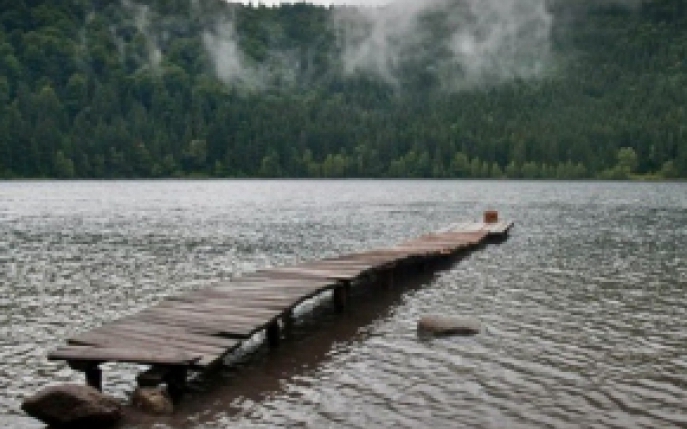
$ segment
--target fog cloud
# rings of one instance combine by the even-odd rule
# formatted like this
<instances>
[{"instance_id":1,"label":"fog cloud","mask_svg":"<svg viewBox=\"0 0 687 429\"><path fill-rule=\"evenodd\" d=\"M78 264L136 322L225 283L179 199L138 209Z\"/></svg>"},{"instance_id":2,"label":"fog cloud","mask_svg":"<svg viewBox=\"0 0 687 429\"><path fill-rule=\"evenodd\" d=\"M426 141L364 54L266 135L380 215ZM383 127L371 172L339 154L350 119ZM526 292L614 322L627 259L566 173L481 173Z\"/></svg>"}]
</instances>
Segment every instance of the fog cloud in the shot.
<instances>
[{"instance_id":1,"label":"fog cloud","mask_svg":"<svg viewBox=\"0 0 687 429\"><path fill-rule=\"evenodd\" d=\"M147 63L153 71L158 71L163 58L162 51L159 42L159 35L151 29L150 12L149 6L136 4L128 0L122 0L123 7L133 15L134 23L136 28L145 38L146 47Z\"/></svg>"},{"instance_id":2,"label":"fog cloud","mask_svg":"<svg viewBox=\"0 0 687 429\"><path fill-rule=\"evenodd\" d=\"M538 78L546 73L552 61L550 46L553 18L547 7L548 0L397 0L381 6L338 6L333 9L330 26L336 36L344 75L365 74L375 76L400 88L410 76L423 76L441 85L444 89L455 90L519 79ZM202 43L218 78L228 84L255 88L307 80L308 64L302 64L304 58L287 51L271 50L259 64L249 59L240 48L233 15L230 11L200 30ZM162 43L166 34L154 30L150 19L155 17L148 6L139 5L129 0L121 0L124 7L131 12L136 29L145 37L147 62L155 71L163 61ZM203 7L198 0L189 0L190 7L195 10Z\"/></svg>"},{"instance_id":3,"label":"fog cloud","mask_svg":"<svg viewBox=\"0 0 687 429\"><path fill-rule=\"evenodd\" d=\"M255 85L257 82L257 77L246 68L243 54L239 47L236 35L233 18L225 18L217 22L212 30L205 31L202 35L203 44L214 66L215 72L219 79L228 84L234 84L238 83Z\"/></svg>"},{"instance_id":4,"label":"fog cloud","mask_svg":"<svg viewBox=\"0 0 687 429\"><path fill-rule=\"evenodd\" d=\"M446 87L460 87L519 78L533 78L543 74L550 59L550 41L553 19L546 6L546 0L428 0L421 2L409 0L398 0L386 6L373 8L362 7L341 9L335 13L333 25L342 40L342 58L345 73L372 73L391 83L399 83L399 71L405 64L423 62L426 69L436 72ZM428 46L426 41L434 41L435 46ZM433 56L427 55L428 49Z\"/></svg>"}]
</instances>

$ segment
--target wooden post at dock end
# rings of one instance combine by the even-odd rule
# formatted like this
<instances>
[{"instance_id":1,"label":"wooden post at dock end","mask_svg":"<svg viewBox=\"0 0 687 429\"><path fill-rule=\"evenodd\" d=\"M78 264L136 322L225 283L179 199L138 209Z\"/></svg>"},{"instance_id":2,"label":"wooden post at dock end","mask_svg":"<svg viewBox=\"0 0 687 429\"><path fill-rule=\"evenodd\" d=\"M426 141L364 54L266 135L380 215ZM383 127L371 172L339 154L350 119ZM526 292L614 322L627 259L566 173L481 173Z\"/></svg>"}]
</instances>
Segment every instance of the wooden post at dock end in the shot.
<instances>
[{"instance_id":1,"label":"wooden post at dock end","mask_svg":"<svg viewBox=\"0 0 687 429\"><path fill-rule=\"evenodd\" d=\"M266 330L266 334L268 342L271 347L279 347L281 340L281 329L277 320L275 319L267 326Z\"/></svg>"},{"instance_id":2,"label":"wooden post at dock end","mask_svg":"<svg viewBox=\"0 0 687 429\"><path fill-rule=\"evenodd\" d=\"M489 210L484 212L484 223L489 224L491 224L498 223L499 219L498 212L493 210Z\"/></svg>"},{"instance_id":3,"label":"wooden post at dock end","mask_svg":"<svg viewBox=\"0 0 687 429\"><path fill-rule=\"evenodd\" d=\"M68 365L73 369L84 373L85 377L86 384L102 392L103 388L103 382L102 371L99 366L102 362L92 362L72 361L68 361Z\"/></svg>"}]
</instances>

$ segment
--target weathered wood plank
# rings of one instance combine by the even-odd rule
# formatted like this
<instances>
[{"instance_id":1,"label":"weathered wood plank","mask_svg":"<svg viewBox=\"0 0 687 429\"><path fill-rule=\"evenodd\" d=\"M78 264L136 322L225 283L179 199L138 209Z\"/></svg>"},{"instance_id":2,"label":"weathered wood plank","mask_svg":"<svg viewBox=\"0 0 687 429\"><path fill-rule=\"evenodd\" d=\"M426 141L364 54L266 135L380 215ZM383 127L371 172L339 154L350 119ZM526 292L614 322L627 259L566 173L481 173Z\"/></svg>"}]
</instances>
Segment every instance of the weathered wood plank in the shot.
<instances>
[{"instance_id":1,"label":"weathered wood plank","mask_svg":"<svg viewBox=\"0 0 687 429\"><path fill-rule=\"evenodd\" d=\"M88 361L93 362L122 362L146 364L172 365L189 366L198 361L201 357L199 355L184 352L156 351L143 350L139 348L132 349L120 348L81 346L63 346L49 353L48 360Z\"/></svg>"},{"instance_id":2,"label":"weathered wood plank","mask_svg":"<svg viewBox=\"0 0 687 429\"><path fill-rule=\"evenodd\" d=\"M297 292L291 291L275 290L270 292L254 291L236 291L208 290L204 293L198 295L206 298L211 297L228 302L234 301L238 302L242 300L253 301L259 300L266 301L276 301L297 302L305 298L316 296L335 287L333 286L329 288L317 290L309 290Z\"/></svg>"},{"instance_id":3,"label":"weathered wood plank","mask_svg":"<svg viewBox=\"0 0 687 429\"><path fill-rule=\"evenodd\" d=\"M476 232L485 231L491 235L503 235L515 224L512 222L500 221L498 222L489 224L482 222L470 222L457 224L450 229L450 232Z\"/></svg>"},{"instance_id":4,"label":"weathered wood plank","mask_svg":"<svg viewBox=\"0 0 687 429\"><path fill-rule=\"evenodd\" d=\"M319 276L330 279L347 279L357 277L362 274L363 270L357 268L345 269L342 267L331 267L333 268L312 266L310 267L295 267L278 269L274 271L279 274L285 273L302 274L308 276L312 276L316 277Z\"/></svg>"},{"instance_id":5,"label":"weathered wood plank","mask_svg":"<svg viewBox=\"0 0 687 429\"><path fill-rule=\"evenodd\" d=\"M245 275L240 278L234 279L229 282L225 282L225 284L238 284L245 283L249 284L256 283L261 283L269 287L290 286L313 287L324 287L332 282L326 279L309 278L299 279L266 277L261 273L268 273L285 267L274 267L270 268L264 269L251 273Z\"/></svg>"},{"instance_id":6,"label":"weathered wood plank","mask_svg":"<svg viewBox=\"0 0 687 429\"><path fill-rule=\"evenodd\" d=\"M375 264L366 263L362 261L354 260L340 259L338 260L324 259L322 260L318 260L307 263L302 264L303 267L310 268L316 268L335 269L344 268L354 270L362 270L362 271L376 267Z\"/></svg>"},{"instance_id":7,"label":"weathered wood plank","mask_svg":"<svg viewBox=\"0 0 687 429\"><path fill-rule=\"evenodd\" d=\"M180 296L165 301L161 304L168 303L181 303L184 305L190 305L208 303L214 303L218 306L229 307L236 307L245 306L251 308L256 307L260 307L259 303L262 303L265 312L274 311L274 304L278 304L277 308L288 307L293 303L297 302L304 296L308 296L312 294L296 296L282 296L274 295L266 296L259 294L248 294L236 295L218 294L210 292L202 294L195 294L192 296Z\"/></svg>"},{"instance_id":8,"label":"weathered wood plank","mask_svg":"<svg viewBox=\"0 0 687 429\"><path fill-rule=\"evenodd\" d=\"M256 289L263 290L284 289L289 290L293 289L298 290L315 290L327 287L332 284L332 281L325 279L310 278L302 279L291 279L271 276L271 274L262 275L262 273L268 273L274 270L265 270L240 279L215 285L212 287L226 289Z\"/></svg>"},{"instance_id":9,"label":"weathered wood plank","mask_svg":"<svg viewBox=\"0 0 687 429\"><path fill-rule=\"evenodd\" d=\"M186 317L182 318L176 315L149 314L140 313L128 320L133 321L151 321L160 324L187 328L195 332L201 332L219 336L227 336L231 338L238 338L243 339L248 338L254 333L263 328L264 324L259 324L240 322L229 323L223 322L210 321L206 319L201 319L193 317Z\"/></svg>"},{"instance_id":10,"label":"weathered wood plank","mask_svg":"<svg viewBox=\"0 0 687 429\"><path fill-rule=\"evenodd\" d=\"M227 302L215 300L209 300L204 302L186 303L179 301L164 301L152 308L158 308L188 310L203 313L231 315L240 315L261 316L271 318L278 317L283 311L283 306L276 308L266 308L262 306L249 306L247 301L237 301Z\"/></svg>"},{"instance_id":11,"label":"weathered wood plank","mask_svg":"<svg viewBox=\"0 0 687 429\"><path fill-rule=\"evenodd\" d=\"M143 311L140 314L144 315L174 317L185 318L191 320L208 321L206 322L225 324L232 326L251 326L266 323L275 318L277 316L272 316L268 317L260 315L250 315L228 314L228 315L207 311L201 311L182 309L154 307Z\"/></svg>"},{"instance_id":12,"label":"weathered wood plank","mask_svg":"<svg viewBox=\"0 0 687 429\"><path fill-rule=\"evenodd\" d=\"M238 294L242 293L249 294L266 295L264 296L274 295L299 296L303 294L316 293L320 291L325 290L331 287L330 285L322 287L275 286L270 288L262 287L257 285L253 286L249 285L228 285L224 286L217 286L206 289L213 291Z\"/></svg>"},{"instance_id":13,"label":"weathered wood plank","mask_svg":"<svg viewBox=\"0 0 687 429\"><path fill-rule=\"evenodd\" d=\"M260 271L255 274L270 278L304 279L325 279L334 281L341 280L348 280L357 277L361 273L352 271L343 271L338 272L332 271L326 271L309 269L303 268L294 267L290 268L276 268L265 271Z\"/></svg>"},{"instance_id":14,"label":"weathered wood plank","mask_svg":"<svg viewBox=\"0 0 687 429\"><path fill-rule=\"evenodd\" d=\"M505 221L500 221L493 224L489 224L485 227L489 232L491 234L500 235L504 235L513 227L514 223Z\"/></svg>"},{"instance_id":15,"label":"weathered wood plank","mask_svg":"<svg viewBox=\"0 0 687 429\"><path fill-rule=\"evenodd\" d=\"M232 314L214 313L207 310L202 312L192 309L167 309L160 308L140 313L147 316L181 317L190 320L206 321L212 323L218 323L224 326L256 326L266 324L280 315L260 316L255 316L248 314Z\"/></svg>"},{"instance_id":16,"label":"weathered wood plank","mask_svg":"<svg viewBox=\"0 0 687 429\"><path fill-rule=\"evenodd\" d=\"M232 300L249 299L258 299L268 301L277 301L281 300L290 301L296 301L305 296L312 296L317 295L320 291L306 291L298 293L287 291L273 291L269 292L255 291L228 291L213 289L205 289L205 290L193 292L184 296L168 298L171 300L178 300L188 298L192 299L197 297L200 298L211 298L224 300L228 302Z\"/></svg>"},{"instance_id":17,"label":"weathered wood plank","mask_svg":"<svg viewBox=\"0 0 687 429\"><path fill-rule=\"evenodd\" d=\"M128 349L141 348L151 352L178 353L188 353L199 357L198 361L193 364L196 366L208 366L224 354L226 349L219 347L206 346L192 343L188 343L169 339L137 334L112 329L108 332L101 332L97 333L91 332L85 333L68 341L72 345Z\"/></svg>"},{"instance_id":18,"label":"weathered wood plank","mask_svg":"<svg viewBox=\"0 0 687 429\"><path fill-rule=\"evenodd\" d=\"M185 342L218 347L227 350L231 350L237 347L240 343L239 341L190 331L183 328L178 328L162 325L158 325L148 322L144 324L126 323L115 323L111 325L106 325L121 331L147 333L155 335L161 338L166 338L185 341Z\"/></svg>"},{"instance_id":19,"label":"weathered wood plank","mask_svg":"<svg viewBox=\"0 0 687 429\"><path fill-rule=\"evenodd\" d=\"M142 333L123 330L111 325L108 329L86 332L70 340L70 342L75 343L105 347L112 343L121 344L126 342L148 344L157 348L162 348L172 350L181 350L194 353L213 354L218 354L223 352L226 348L221 347L188 342L183 340L167 338L163 338L151 333Z\"/></svg>"},{"instance_id":20,"label":"weathered wood plank","mask_svg":"<svg viewBox=\"0 0 687 429\"><path fill-rule=\"evenodd\" d=\"M359 263L366 264L372 266L378 267L380 263L388 260L392 256L388 254L382 254L372 253L369 251L365 252L340 255L340 256L328 258L323 260L324 261L334 263Z\"/></svg>"},{"instance_id":21,"label":"weathered wood plank","mask_svg":"<svg viewBox=\"0 0 687 429\"><path fill-rule=\"evenodd\" d=\"M297 301L304 296L314 296L324 291L304 291L300 293L295 293L287 291L281 291L277 290L269 292L251 291L225 291L212 289L205 291L194 296L203 299L213 299L219 302L230 303L236 302L251 301L278 302L292 302Z\"/></svg>"},{"instance_id":22,"label":"weathered wood plank","mask_svg":"<svg viewBox=\"0 0 687 429\"><path fill-rule=\"evenodd\" d=\"M167 301L175 302L188 303L188 304L221 303L227 302L231 305L236 302L239 302L247 308L258 308L274 310L288 309L297 305L300 301L300 297L296 298L276 298L254 297L242 297L238 300L224 300L212 295L208 295L204 296L182 296L171 298Z\"/></svg>"}]
</instances>

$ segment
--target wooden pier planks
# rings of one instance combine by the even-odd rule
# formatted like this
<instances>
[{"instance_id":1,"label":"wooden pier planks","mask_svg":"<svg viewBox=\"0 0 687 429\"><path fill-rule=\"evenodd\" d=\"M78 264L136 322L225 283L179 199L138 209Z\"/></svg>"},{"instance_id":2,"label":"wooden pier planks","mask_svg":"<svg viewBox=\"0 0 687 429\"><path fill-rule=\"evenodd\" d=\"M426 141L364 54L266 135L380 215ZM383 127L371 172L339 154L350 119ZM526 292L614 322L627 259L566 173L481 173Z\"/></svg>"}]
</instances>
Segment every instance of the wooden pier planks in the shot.
<instances>
[{"instance_id":1,"label":"wooden pier planks","mask_svg":"<svg viewBox=\"0 0 687 429\"><path fill-rule=\"evenodd\" d=\"M488 235L502 236L508 233L510 229L514 226L514 223L510 221L498 221L493 223L475 222L464 222L451 224L448 227L441 231L441 233L447 233L454 232L463 233L478 232L483 231L488 233Z\"/></svg>"},{"instance_id":2,"label":"wooden pier planks","mask_svg":"<svg viewBox=\"0 0 687 429\"><path fill-rule=\"evenodd\" d=\"M185 366L191 366L201 358L196 354L173 350L170 348L157 348L153 347L147 350L143 350L135 345L129 348L121 344L120 346L112 347L72 346L63 346L50 353L48 359L53 360L82 361L80 362L123 362L158 365Z\"/></svg>"},{"instance_id":3,"label":"wooden pier planks","mask_svg":"<svg viewBox=\"0 0 687 429\"><path fill-rule=\"evenodd\" d=\"M394 267L406 263L420 262L456 253L476 246L493 236L501 237L507 235L514 223L501 221L492 223L476 222L455 223L441 231L401 243L391 248L370 250L296 265L261 270L234 280L166 299L157 305L99 328L78 335L68 340L69 345L59 348L48 355L50 360L66 360L71 363L88 362L131 362L140 364L181 366L203 368L211 365L241 345L241 341L264 329L273 338L277 320L285 320L297 305L328 290L333 290L369 275L389 273Z\"/></svg>"}]
</instances>

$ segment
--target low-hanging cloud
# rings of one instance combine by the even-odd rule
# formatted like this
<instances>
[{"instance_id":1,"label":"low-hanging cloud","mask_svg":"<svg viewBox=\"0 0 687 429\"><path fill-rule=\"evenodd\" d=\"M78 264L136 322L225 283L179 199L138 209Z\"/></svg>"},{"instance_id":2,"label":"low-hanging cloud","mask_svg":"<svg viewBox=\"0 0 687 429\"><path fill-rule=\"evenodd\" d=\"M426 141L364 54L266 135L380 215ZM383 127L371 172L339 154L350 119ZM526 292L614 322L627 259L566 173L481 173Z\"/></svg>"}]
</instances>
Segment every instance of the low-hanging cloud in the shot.
<instances>
[{"instance_id":1,"label":"low-hanging cloud","mask_svg":"<svg viewBox=\"0 0 687 429\"><path fill-rule=\"evenodd\" d=\"M214 66L215 72L218 78L227 84L244 84L255 83L255 78L246 68L243 54L239 47L235 30L234 23L232 19L227 18L217 22L212 30L203 31L202 40L205 48Z\"/></svg>"},{"instance_id":2,"label":"low-hanging cloud","mask_svg":"<svg viewBox=\"0 0 687 429\"><path fill-rule=\"evenodd\" d=\"M160 35L151 29L150 15L151 11L149 6L135 3L128 0L122 0L122 6L132 14L135 27L144 38L146 46L146 61L151 70L158 72L163 58L162 49L160 48L159 37Z\"/></svg>"},{"instance_id":3,"label":"low-hanging cloud","mask_svg":"<svg viewBox=\"0 0 687 429\"><path fill-rule=\"evenodd\" d=\"M412 41L416 39L420 30L418 19L432 5L428 3L403 0L389 6L379 7L346 7L336 10L332 18L336 33L342 46L342 61L345 74L351 74L362 71L373 73L390 82L396 82L396 73L403 58L407 47Z\"/></svg>"},{"instance_id":4,"label":"low-hanging cloud","mask_svg":"<svg viewBox=\"0 0 687 429\"><path fill-rule=\"evenodd\" d=\"M215 75L225 84L238 86L247 89L258 90L277 85L289 85L298 80L298 75L301 65L289 51L273 50L267 53L266 57L259 63L249 59L241 49L233 18L223 18L215 23L212 29L203 31L202 38L204 47L214 67Z\"/></svg>"},{"instance_id":5,"label":"low-hanging cloud","mask_svg":"<svg viewBox=\"0 0 687 429\"><path fill-rule=\"evenodd\" d=\"M399 87L421 75L448 90L457 90L518 79L538 78L546 73L552 63L551 44L553 16L546 6L553 0L397 0L383 6L337 6L330 10L330 27L338 43L339 61L333 61L329 67L342 66L342 70L331 70L331 76L343 71L344 76L363 74L372 75ZM217 77L227 84L256 89L299 82L307 83L310 78L302 55L276 48L268 51L259 62L242 52L235 24L234 9L230 9L204 22L199 35ZM157 16L148 6L140 5L131 0L121 0L122 4L131 14L133 23L146 42L145 62L155 71L159 68L163 59L164 25L152 25ZM189 8L203 16L203 4L197 0L189 0Z\"/></svg>"},{"instance_id":6,"label":"low-hanging cloud","mask_svg":"<svg viewBox=\"0 0 687 429\"><path fill-rule=\"evenodd\" d=\"M517 78L531 78L542 76L551 60L550 45L553 17L546 5L547 0L428 0L421 2L410 0L398 0L386 6L374 8L342 8L335 13L333 25L342 42L342 60L345 73L369 73L395 84L399 84L401 71L406 64L421 64L427 70L435 74L445 87L455 88L500 82Z\"/></svg>"},{"instance_id":7,"label":"low-hanging cloud","mask_svg":"<svg viewBox=\"0 0 687 429\"><path fill-rule=\"evenodd\" d=\"M271 48L271 42L267 44L267 49L259 60L252 58L241 49L240 37L236 30L236 17L232 10L231 12L214 18L214 22L206 27L202 34L202 40L205 51L213 65L215 74L224 83L251 90L258 90L276 87L292 86L300 82L308 79L308 65L296 49L278 48Z\"/></svg>"}]
</instances>

